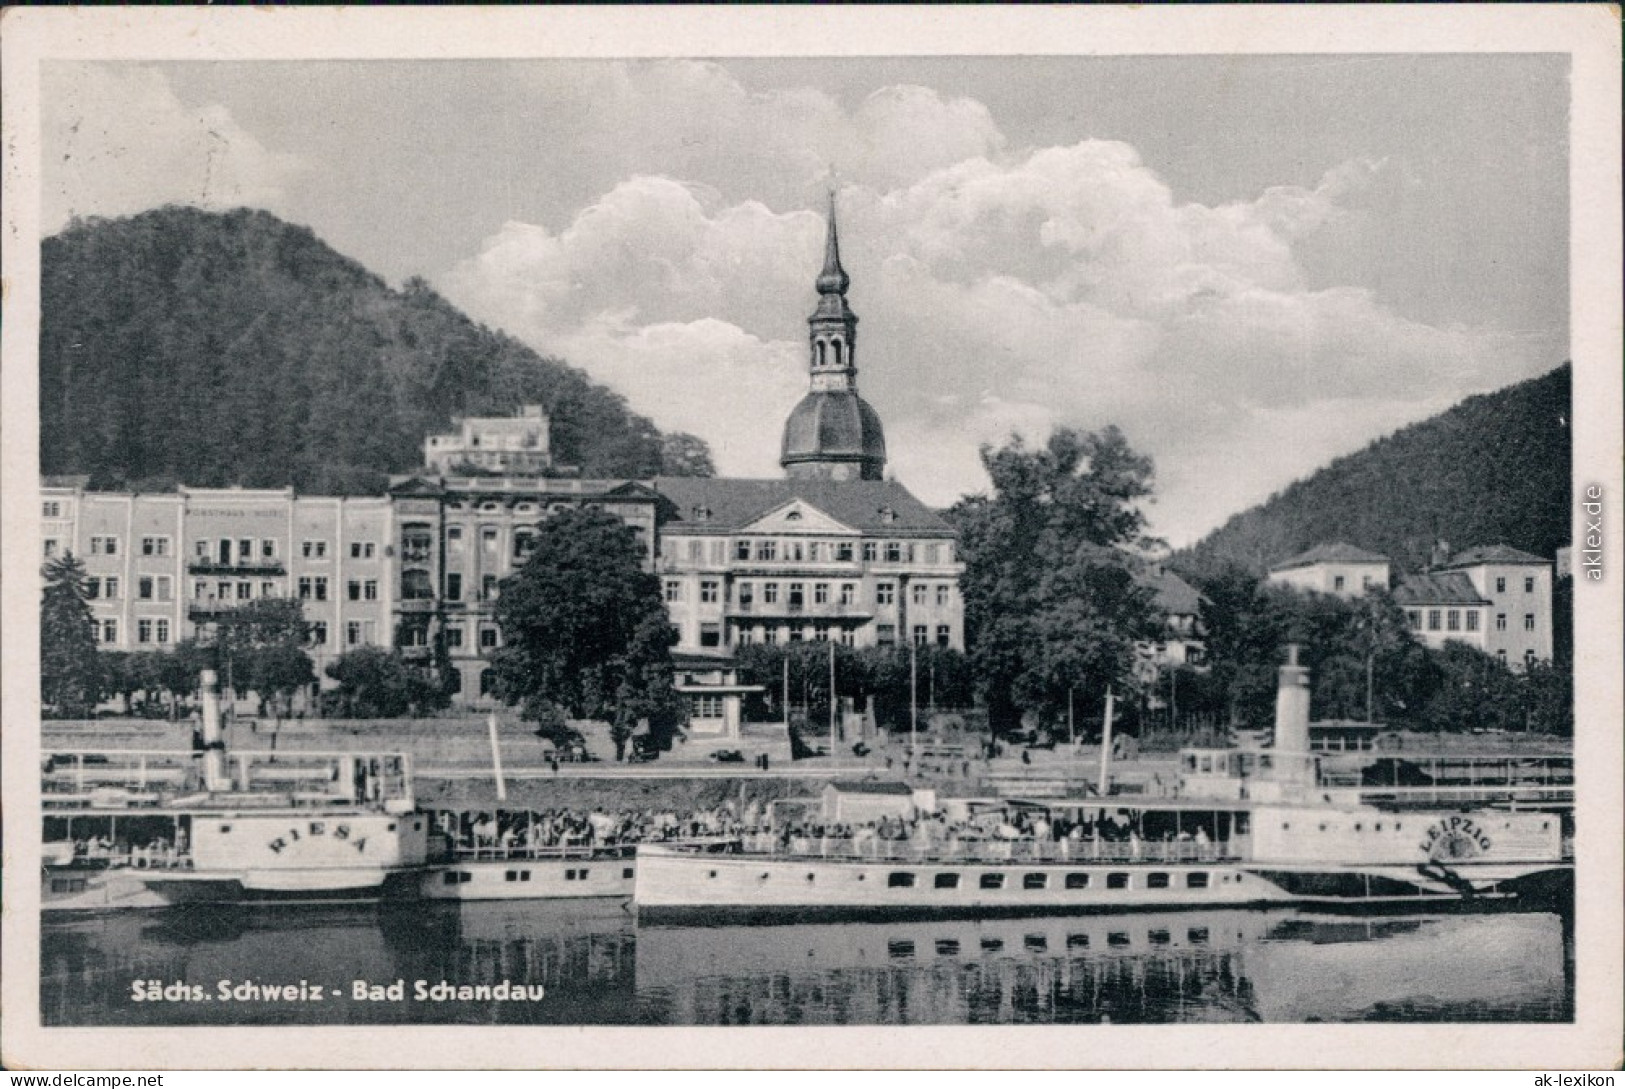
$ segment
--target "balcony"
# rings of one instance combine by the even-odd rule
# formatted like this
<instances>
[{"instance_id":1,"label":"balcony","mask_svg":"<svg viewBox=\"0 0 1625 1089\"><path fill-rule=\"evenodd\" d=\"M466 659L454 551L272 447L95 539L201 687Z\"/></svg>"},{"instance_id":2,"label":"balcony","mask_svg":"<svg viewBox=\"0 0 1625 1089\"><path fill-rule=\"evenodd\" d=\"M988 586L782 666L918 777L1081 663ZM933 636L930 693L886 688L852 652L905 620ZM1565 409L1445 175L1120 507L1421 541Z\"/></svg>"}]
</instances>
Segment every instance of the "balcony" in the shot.
<instances>
[{"instance_id":1,"label":"balcony","mask_svg":"<svg viewBox=\"0 0 1625 1089\"><path fill-rule=\"evenodd\" d=\"M285 564L279 559L272 559L225 563L210 559L195 558L188 563L187 569L189 574L204 576L282 576L286 574Z\"/></svg>"},{"instance_id":2,"label":"balcony","mask_svg":"<svg viewBox=\"0 0 1625 1089\"><path fill-rule=\"evenodd\" d=\"M788 602L765 603L757 600L746 602L730 602L723 606L723 613L730 618L801 619L819 620L824 619L871 619L875 613L873 607L855 603L848 604L834 603L810 603L792 604Z\"/></svg>"}]
</instances>

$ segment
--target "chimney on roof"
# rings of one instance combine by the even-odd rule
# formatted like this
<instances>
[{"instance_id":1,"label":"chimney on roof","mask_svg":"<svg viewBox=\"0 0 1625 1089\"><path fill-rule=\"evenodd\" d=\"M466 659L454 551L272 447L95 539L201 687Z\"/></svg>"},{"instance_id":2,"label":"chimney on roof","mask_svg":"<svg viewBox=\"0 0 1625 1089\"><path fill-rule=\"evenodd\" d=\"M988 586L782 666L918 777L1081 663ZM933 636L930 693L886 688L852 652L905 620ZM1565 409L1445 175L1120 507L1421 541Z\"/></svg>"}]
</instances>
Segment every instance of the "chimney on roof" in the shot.
<instances>
[{"instance_id":1,"label":"chimney on roof","mask_svg":"<svg viewBox=\"0 0 1625 1089\"><path fill-rule=\"evenodd\" d=\"M1445 539L1440 539L1435 542L1429 564L1429 570L1440 568L1447 564L1450 558L1450 549L1449 544Z\"/></svg>"}]
</instances>

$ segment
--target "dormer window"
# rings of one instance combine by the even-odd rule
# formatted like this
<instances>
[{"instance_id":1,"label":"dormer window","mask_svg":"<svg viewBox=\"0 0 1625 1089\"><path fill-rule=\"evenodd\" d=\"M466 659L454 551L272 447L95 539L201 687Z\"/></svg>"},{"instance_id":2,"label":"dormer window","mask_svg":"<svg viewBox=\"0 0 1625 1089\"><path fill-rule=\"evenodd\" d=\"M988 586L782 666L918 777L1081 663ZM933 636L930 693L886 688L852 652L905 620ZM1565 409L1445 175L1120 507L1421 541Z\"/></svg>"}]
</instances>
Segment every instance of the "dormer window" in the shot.
<instances>
[{"instance_id":1,"label":"dormer window","mask_svg":"<svg viewBox=\"0 0 1625 1089\"><path fill-rule=\"evenodd\" d=\"M879 511L880 520L884 523L892 523L896 521L897 516L895 510L888 507L881 507Z\"/></svg>"},{"instance_id":2,"label":"dormer window","mask_svg":"<svg viewBox=\"0 0 1625 1089\"><path fill-rule=\"evenodd\" d=\"M798 521L802 520L802 513L798 510L790 510L785 516L786 521Z\"/></svg>"}]
</instances>

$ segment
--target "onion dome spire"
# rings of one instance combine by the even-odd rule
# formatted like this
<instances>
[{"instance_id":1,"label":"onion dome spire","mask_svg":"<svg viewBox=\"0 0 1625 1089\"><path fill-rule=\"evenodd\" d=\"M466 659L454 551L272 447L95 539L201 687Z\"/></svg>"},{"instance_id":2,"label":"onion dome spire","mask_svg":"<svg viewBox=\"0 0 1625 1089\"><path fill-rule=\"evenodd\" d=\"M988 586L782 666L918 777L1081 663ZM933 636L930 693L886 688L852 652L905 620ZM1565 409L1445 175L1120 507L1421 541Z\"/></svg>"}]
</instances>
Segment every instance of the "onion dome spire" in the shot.
<instances>
[{"instance_id":1,"label":"onion dome spire","mask_svg":"<svg viewBox=\"0 0 1625 1089\"><path fill-rule=\"evenodd\" d=\"M840 262L835 190L831 188L829 192L826 243L823 267L815 282L818 293L825 295L844 295L850 285L850 280Z\"/></svg>"}]
</instances>

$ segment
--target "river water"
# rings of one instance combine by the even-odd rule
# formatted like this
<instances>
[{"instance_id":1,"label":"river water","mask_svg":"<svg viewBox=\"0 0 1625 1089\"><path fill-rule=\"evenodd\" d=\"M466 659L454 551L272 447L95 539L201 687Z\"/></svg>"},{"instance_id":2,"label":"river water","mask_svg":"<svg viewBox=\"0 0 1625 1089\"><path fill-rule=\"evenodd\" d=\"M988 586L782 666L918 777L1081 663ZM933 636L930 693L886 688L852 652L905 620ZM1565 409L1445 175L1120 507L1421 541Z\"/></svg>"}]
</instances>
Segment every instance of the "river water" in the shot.
<instances>
[{"instance_id":1,"label":"river water","mask_svg":"<svg viewBox=\"0 0 1625 1089\"><path fill-rule=\"evenodd\" d=\"M282 909L167 909L46 923L41 937L42 1013L46 1025L485 1024L626 1024L667 1025L1103 1023L1424 1021L1559 1022L1573 1019L1573 929L1561 915L1534 912L1397 917L1351 917L1286 910L1220 910L985 921L931 921L737 927L642 927L615 901ZM448 987L505 984L527 996L434 997L440 982Z\"/></svg>"}]
</instances>

